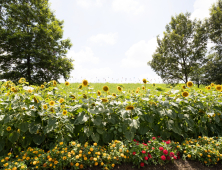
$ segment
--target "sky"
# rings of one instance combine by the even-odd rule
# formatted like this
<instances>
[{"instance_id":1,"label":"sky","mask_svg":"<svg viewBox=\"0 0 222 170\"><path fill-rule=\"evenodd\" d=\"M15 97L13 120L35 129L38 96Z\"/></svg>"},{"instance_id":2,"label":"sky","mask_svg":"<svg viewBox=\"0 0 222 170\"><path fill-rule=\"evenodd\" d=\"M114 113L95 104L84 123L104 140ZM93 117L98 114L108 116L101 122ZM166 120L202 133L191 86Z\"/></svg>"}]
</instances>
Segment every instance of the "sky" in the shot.
<instances>
[{"instance_id":1,"label":"sky","mask_svg":"<svg viewBox=\"0 0 222 170\"><path fill-rule=\"evenodd\" d=\"M67 54L67 57L73 59L74 69L71 73L71 78L67 81L72 82L81 82L85 79L92 83L98 82L123 83L142 83L142 79L145 78L151 83L162 83L161 78L146 63L152 60L152 55L157 47L157 43L156 38L158 34L162 38L167 24L171 21L171 17L181 13L191 12L191 19L197 18L202 20L209 17L209 9L216 0L50 0L51 5L51 9L59 20L64 20L63 31L63 39L69 38L73 45ZM65 82L61 78L59 82ZM208 48L213 45L209 43Z\"/></svg>"}]
</instances>

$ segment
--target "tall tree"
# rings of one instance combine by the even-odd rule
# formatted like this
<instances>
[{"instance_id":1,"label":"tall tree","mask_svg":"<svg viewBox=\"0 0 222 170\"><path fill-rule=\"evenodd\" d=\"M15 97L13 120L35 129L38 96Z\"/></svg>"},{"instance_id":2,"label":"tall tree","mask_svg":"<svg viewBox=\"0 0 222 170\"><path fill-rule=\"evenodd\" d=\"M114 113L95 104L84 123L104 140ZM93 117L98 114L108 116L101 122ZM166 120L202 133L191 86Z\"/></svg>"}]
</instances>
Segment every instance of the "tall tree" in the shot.
<instances>
[{"instance_id":1,"label":"tall tree","mask_svg":"<svg viewBox=\"0 0 222 170\"><path fill-rule=\"evenodd\" d=\"M166 25L166 32L164 32L164 36L162 40L157 35L157 40L158 46L154 54L152 60L148 64L163 80L164 82L173 84L182 81L185 83L189 80L189 77L193 69L198 66L201 67L206 61L204 57L207 49L207 38L206 29L203 25L201 21L197 21L196 18L193 22L190 18L190 13L185 14L181 13L175 17L172 17L170 23Z\"/></svg>"},{"instance_id":2,"label":"tall tree","mask_svg":"<svg viewBox=\"0 0 222 170\"><path fill-rule=\"evenodd\" d=\"M73 67L72 60L66 57L67 50L71 48L71 43L69 39L61 40L63 36L63 21L58 20L50 9L48 0L1 0L0 26L0 65L2 73L0 79L5 79L14 81L18 81L22 77L26 78L26 80L32 84L38 84L52 80L57 80L62 77L67 80Z\"/></svg>"},{"instance_id":3,"label":"tall tree","mask_svg":"<svg viewBox=\"0 0 222 170\"><path fill-rule=\"evenodd\" d=\"M206 66L205 80L209 80L205 82L209 83L213 82L215 83L222 84L222 0L218 0L215 4L214 3L210 9L210 16L207 20L206 18L206 23L208 34L210 39L214 44L213 48L212 46L212 51L213 53L208 56L209 60L209 61Z\"/></svg>"}]
</instances>

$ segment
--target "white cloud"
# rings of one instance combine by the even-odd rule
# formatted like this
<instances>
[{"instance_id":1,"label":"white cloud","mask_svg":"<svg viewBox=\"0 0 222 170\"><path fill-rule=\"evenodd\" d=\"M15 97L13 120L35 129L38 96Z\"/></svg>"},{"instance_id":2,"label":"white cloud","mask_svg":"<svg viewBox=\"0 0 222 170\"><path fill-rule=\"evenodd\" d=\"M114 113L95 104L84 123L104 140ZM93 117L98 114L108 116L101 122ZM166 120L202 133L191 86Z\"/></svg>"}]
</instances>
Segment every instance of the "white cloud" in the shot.
<instances>
[{"instance_id":1,"label":"white cloud","mask_svg":"<svg viewBox=\"0 0 222 170\"><path fill-rule=\"evenodd\" d=\"M152 38L147 42L144 40L142 40L135 44L130 47L129 49L125 54L126 58L122 59L122 61L121 66L125 68L135 68L144 67L148 67L147 64L148 61L152 60L152 56L155 51L157 47L157 43L156 38Z\"/></svg>"},{"instance_id":2,"label":"white cloud","mask_svg":"<svg viewBox=\"0 0 222 170\"><path fill-rule=\"evenodd\" d=\"M77 0L77 2L76 0L77 4L83 8L88 9L90 7L94 6L98 7L102 7L104 2L104 0Z\"/></svg>"},{"instance_id":3,"label":"white cloud","mask_svg":"<svg viewBox=\"0 0 222 170\"><path fill-rule=\"evenodd\" d=\"M67 56L69 57L67 58L71 58L75 60L74 62L74 66L78 64L85 63L85 62L89 62L95 64L99 63L99 58L94 56L94 54L91 48L89 47L83 47L83 49L82 49L78 52L73 51L73 50L69 52Z\"/></svg>"},{"instance_id":4,"label":"white cloud","mask_svg":"<svg viewBox=\"0 0 222 170\"><path fill-rule=\"evenodd\" d=\"M131 13L135 15L136 15L143 12L144 10L144 6L137 1L135 0L113 0L112 6L114 10L114 11L119 12L124 12L129 14Z\"/></svg>"},{"instance_id":5,"label":"white cloud","mask_svg":"<svg viewBox=\"0 0 222 170\"><path fill-rule=\"evenodd\" d=\"M89 41L95 43L97 43L101 45L105 44L114 45L116 43L118 36L118 34L116 33L110 33L106 34L99 34L91 36L88 40Z\"/></svg>"},{"instance_id":6,"label":"white cloud","mask_svg":"<svg viewBox=\"0 0 222 170\"><path fill-rule=\"evenodd\" d=\"M201 19L201 20L207 17L209 17L209 12L210 14L209 9L211 8L212 4L217 2L217 0L196 0L194 3L194 11L191 15L191 19L193 20L194 18Z\"/></svg>"}]
</instances>

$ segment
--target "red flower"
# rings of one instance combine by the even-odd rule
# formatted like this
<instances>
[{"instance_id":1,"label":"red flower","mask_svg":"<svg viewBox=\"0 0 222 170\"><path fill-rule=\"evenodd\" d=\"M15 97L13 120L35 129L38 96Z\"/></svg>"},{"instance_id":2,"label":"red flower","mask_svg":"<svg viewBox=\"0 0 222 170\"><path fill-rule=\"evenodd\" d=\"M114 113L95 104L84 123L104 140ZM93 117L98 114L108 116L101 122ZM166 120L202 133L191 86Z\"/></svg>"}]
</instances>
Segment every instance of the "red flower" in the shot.
<instances>
[{"instance_id":1,"label":"red flower","mask_svg":"<svg viewBox=\"0 0 222 170\"><path fill-rule=\"evenodd\" d=\"M170 156L173 157L174 155L174 153L172 152L170 152Z\"/></svg>"},{"instance_id":2,"label":"red flower","mask_svg":"<svg viewBox=\"0 0 222 170\"><path fill-rule=\"evenodd\" d=\"M136 143L136 145L139 145L139 143Z\"/></svg>"},{"instance_id":3,"label":"red flower","mask_svg":"<svg viewBox=\"0 0 222 170\"><path fill-rule=\"evenodd\" d=\"M171 142L170 141L166 141L166 144L170 144Z\"/></svg>"},{"instance_id":4,"label":"red flower","mask_svg":"<svg viewBox=\"0 0 222 170\"><path fill-rule=\"evenodd\" d=\"M148 158L152 158L151 154L148 154Z\"/></svg>"},{"instance_id":5,"label":"red flower","mask_svg":"<svg viewBox=\"0 0 222 170\"><path fill-rule=\"evenodd\" d=\"M135 152L131 153L134 155L137 153Z\"/></svg>"},{"instance_id":6,"label":"red flower","mask_svg":"<svg viewBox=\"0 0 222 170\"><path fill-rule=\"evenodd\" d=\"M163 161L166 160L166 157L163 155L162 154L161 158Z\"/></svg>"},{"instance_id":7,"label":"red flower","mask_svg":"<svg viewBox=\"0 0 222 170\"><path fill-rule=\"evenodd\" d=\"M180 159L180 156L178 154L177 158Z\"/></svg>"},{"instance_id":8,"label":"red flower","mask_svg":"<svg viewBox=\"0 0 222 170\"><path fill-rule=\"evenodd\" d=\"M167 156L166 160L167 158L167 160L171 160L170 156Z\"/></svg>"},{"instance_id":9,"label":"red flower","mask_svg":"<svg viewBox=\"0 0 222 170\"><path fill-rule=\"evenodd\" d=\"M144 159L147 160L148 160L148 157L145 156Z\"/></svg>"},{"instance_id":10,"label":"red flower","mask_svg":"<svg viewBox=\"0 0 222 170\"><path fill-rule=\"evenodd\" d=\"M153 140L157 139L155 138L157 137L152 137Z\"/></svg>"},{"instance_id":11,"label":"red flower","mask_svg":"<svg viewBox=\"0 0 222 170\"><path fill-rule=\"evenodd\" d=\"M176 161L177 157L176 156L173 157Z\"/></svg>"},{"instance_id":12,"label":"red flower","mask_svg":"<svg viewBox=\"0 0 222 170\"><path fill-rule=\"evenodd\" d=\"M163 150L163 147L159 147L159 150Z\"/></svg>"},{"instance_id":13,"label":"red flower","mask_svg":"<svg viewBox=\"0 0 222 170\"><path fill-rule=\"evenodd\" d=\"M133 139L134 142L136 142L136 139Z\"/></svg>"},{"instance_id":14,"label":"red flower","mask_svg":"<svg viewBox=\"0 0 222 170\"><path fill-rule=\"evenodd\" d=\"M148 145L144 143L143 145L146 146Z\"/></svg>"},{"instance_id":15,"label":"red flower","mask_svg":"<svg viewBox=\"0 0 222 170\"><path fill-rule=\"evenodd\" d=\"M168 153L168 151L167 150L163 150L163 152L166 156Z\"/></svg>"},{"instance_id":16,"label":"red flower","mask_svg":"<svg viewBox=\"0 0 222 170\"><path fill-rule=\"evenodd\" d=\"M140 166L143 167L144 165L143 161L142 163L141 161Z\"/></svg>"},{"instance_id":17,"label":"red flower","mask_svg":"<svg viewBox=\"0 0 222 170\"><path fill-rule=\"evenodd\" d=\"M160 136L157 137L160 138Z\"/></svg>"},{"instance_id":18,"label":"red flower","mask_svg":"<svg viewBox=\"0 0 222 170\"><path fill-rule=\"evenodd\" d=\"M153 150L156 148L152 147Z\"/></svg>"},{"instance_id":19,"label":"red flower","mask_svg":"<svg viewBox=\"0 0 222 170\"><path fill-rule=\"evenodd\" d=\"M143 150L142 153L145 154L147 152Z\"/></svg>"},{"instance_id":20,"label":"red flower","mask_svg":"<svg viewBox=\"0 0 222 170\"><path fill-rule=\"evenodd\" d=\"M148 143L151 143L151 141L148 141Z\"/></svg>"}]
</instances>

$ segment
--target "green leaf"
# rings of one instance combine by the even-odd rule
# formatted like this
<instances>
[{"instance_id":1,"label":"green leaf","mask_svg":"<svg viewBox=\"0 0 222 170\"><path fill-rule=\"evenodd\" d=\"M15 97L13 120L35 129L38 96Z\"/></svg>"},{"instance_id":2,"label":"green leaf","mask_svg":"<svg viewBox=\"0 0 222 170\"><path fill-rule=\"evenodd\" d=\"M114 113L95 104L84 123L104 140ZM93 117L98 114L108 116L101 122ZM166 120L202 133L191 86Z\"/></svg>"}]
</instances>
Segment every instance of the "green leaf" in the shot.
<instances>
[{"instance_id":1,"label":"green leaf","mask_svg":"<svg viewBox=\"0 0 222 170\"><path fill-rule=\"evenodd\" d=\"M100 135L97 133L92 133L91 136L94 142L95 141L97 144L100 138Z\"/></svg>"},{"instance_id":2,"label":"green leaf","mask_svg":"<svg viewBox=\"0 0 222 170\"><path fill-rule=\"evenodd\" d=\"M13 132L9 134L9 138L8 138L11 143L13 143L19 139L19 133L15 132Z\"/></svg>"},{"instance_id":3,"label":"green leaf","mask_svg":"<svg viewBox=\"0 0 222 170\"><path fill-rule=\"evenodd\" d=\"M146 134L148 132L149 128L148 126L140 126L139 133L142 135Z\"/></svg>"},{"instance_id":4,"label":"green leaf","mask_svg":"<svg viewBox=\"0 0 222 170\"><path fill-rule=\"evenodd\" d=\"M96 130L99 134L103 134L104 132L104 130L100 128L97 128Z\"/></svg>"},{"instance_id":5,"label":"green leaf","mask_svg":"<svg viewBox=\"0 0 222 170\"><path fill-rule=\"evenodd\" d=\"M127 140L132 141L134 137L134 133L130 131L126 131L124 134Z\"/></svg>"},{"instance_id":6,"label":"green leaf","mask_svg":"<svg viewBox=\"0 0 222 170\"><path fill-rule=\"evenodd\" d=\"M5 139L1 138L0 139L0 151L3 150L3 149L5 145Z\"/></svg>"},{"instance_id":7,"label":"green leaf","mask_svg":"<svg viewBox=\"0 0 222 170\"><path fill-rule=\"evenodd\" d=\"M89 117L90 116L84 113L86 112L80 112L78 115L74 124L82 124L88 121Z\"/></svg>"},{"instance_id":8,"label":"green leaf","mask_svg":"<svg viewBox=\"0 0 222 170\"><path fill-rule=\"evenodd\" d=\"M84 132L88 138L93 132L93 127L89 127L85 126L84 128Z\"/></svg>"},{"instance_id":9,"label":"green leaf","mask_svg":"<svg viewBox=\"0 0 222 170\"><path fill-rule=\"evenodd\" d=\"M2 121L4 119L5 115L0 115L0 121Z\"/></svg>"},{"instance_id":10,"label":"green leaf","mask_svg":"<svg viewBox=\"0 0 222 170\"><path fill-rule=\"evenodd\" d=\"M27 135L22 139L21 143L23 148L24 147L25 148L31 144L32 139L31 135Z\"/></svg>"},{"instance_id":11,"label":"green leaf","mask_svg":"<svg viewBox=\"0 0 222 170\"><path fill-rule=\"evenodd\" d=\"M144 117L147 122L152 123L154 122L154 116L152 116L147 114L145 115L144 116Z\"/></svg>"},{"instance_id":12,"label":"green leaf","mask_svg":"<svg viewBox=\"0 0 222 170\"><path fill-rule=\"evenodd\" d=\"M93 118L93 122L96 126L100 126L102 122L102 118L99 116L97 116L94 120Z\"/></svg>"},{"instance_id":13,"label":"green leaf","mask_svg":"<svg viewBox=\"0 0 222 170\"><path fill-rule=\"evenodd\" d=\"M73 133L74 127L72 124L65 124L66 129L72 133Z\"/></svg>"},{"instance_id":14,"label":"green leaf","mask_svg":"<svg viewBox=\"0 0 222 170\"><path fill-rule=\"evenodd\" d=\"M57 120L56 118L50 117L49 116L48 122L48 126L54 126L56 124Z\"/></svg>"},{"instance_id":15,"label":"green leaf","mask_svg":"<svg viewBox=\"0 0 222 170\"><path fill-rule=\"evenodd\" d=\"M41 125L32 123L31 125L30 123L29 131L32 135L33 134L37 133L37 130L41 127L39 126Z\"/></svg>"},{"instance_id":16,"label":"green leaf","mask_svg":"<svg viewBox=\"0 0 222 170\"><path fill-rule=\"evenodd\" d=\"M169 109L170 110L166 110L166 112L167 116L171 118L172 119L176 119L176 115L177 116L175 112L173 110Z\"/></svg>"},{"instance_id":17,"label":"green leaf","mask_svg":"<svg viewBox=\"0 0 222 170\"><path fill-rule=\"evenodd\" d=\"M102 136L103 141L104 143L108 143L112 141L113 139L113 133L111 133L107 132L109 133L104 133Z\"/></svg>"},{"instance_id":18,"label":"green leaf","mask_svg":"<svg viewBox=\"0 0 222 170\"><path fill-rule=\"evenodd\" d=\"M22 122L22 123L18 125L18 127L22 132L26 132L28 129L28 124L29 126L28 122Z\"/></svg>"},{"instance_id":19,"label":"green leaf","mask_svg":"<svg viewBox=\"0 0 222 170\"><path fill-rule=\"evenodd\" d=\"M37 135L37 134L33 136L33 140L35 144L39 145L45 140L45 136L43 135Z\"/></svg>"},{"instance_id":20,"label":"green leaf","mask_svg":"<svg viewBox=\"0 0 222 170\"><path fill-rule=\"evenodd\" d=\"M139 124L138 120L133 119L131 120L130 121L129 127L130 126L131 127L135 127L133 128L137 129L139 128Z\"/></svg>"}]
</instances>

